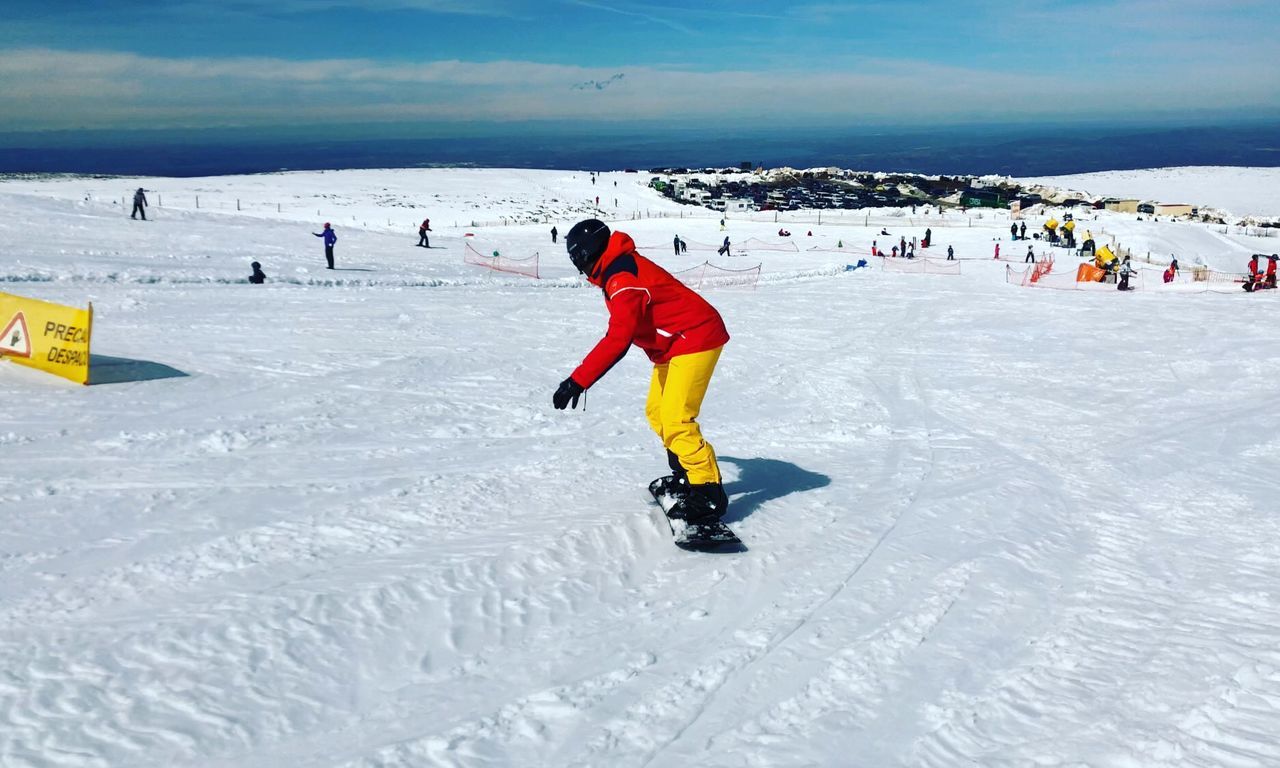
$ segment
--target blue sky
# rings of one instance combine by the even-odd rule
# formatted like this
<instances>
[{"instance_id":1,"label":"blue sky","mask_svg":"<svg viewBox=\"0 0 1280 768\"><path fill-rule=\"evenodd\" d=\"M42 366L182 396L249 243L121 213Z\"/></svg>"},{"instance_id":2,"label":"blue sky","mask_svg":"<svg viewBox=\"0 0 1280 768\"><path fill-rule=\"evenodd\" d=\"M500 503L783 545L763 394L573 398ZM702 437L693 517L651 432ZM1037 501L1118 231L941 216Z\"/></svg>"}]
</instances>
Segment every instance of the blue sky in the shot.
<instances>
[{"instance_id":1,"label":"blue sky","mask_svg":"<svg viewBox=\"0 0 1280 768\"><path fill-rule=\"evenodd\" d=\"M1280 110L1280 59L1273 50L1280 28L1280 4L1270 0L1098 0L803 2L622 0L141 0L6 0L0 46L0 130L352 124L364 122L501 123L558 120L578 123L659 121L678 124L839 125L852 123L929 125L961 122L1241 116Z\"/></svg>"}]
</instances>

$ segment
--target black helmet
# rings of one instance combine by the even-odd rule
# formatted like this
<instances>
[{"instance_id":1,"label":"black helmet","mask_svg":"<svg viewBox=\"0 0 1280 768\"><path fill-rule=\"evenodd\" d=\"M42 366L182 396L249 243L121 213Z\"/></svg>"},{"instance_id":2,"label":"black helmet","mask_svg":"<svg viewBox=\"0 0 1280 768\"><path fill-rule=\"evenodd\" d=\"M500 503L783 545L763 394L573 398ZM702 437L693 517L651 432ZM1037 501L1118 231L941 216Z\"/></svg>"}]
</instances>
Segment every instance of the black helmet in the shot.
<instances>
[{"instance_id":1,"label":"black helmet","mask_svg":"<svg viewBox=\"0 0 1280 768\"><path fill-rule=\"evenodd\" d=\"M581 273L588 275L605 250L611 235L609 228L601 221L594 218L576 223L567 234L565 238L566 249L573 264Z\"/></svg>"}]
</instances>

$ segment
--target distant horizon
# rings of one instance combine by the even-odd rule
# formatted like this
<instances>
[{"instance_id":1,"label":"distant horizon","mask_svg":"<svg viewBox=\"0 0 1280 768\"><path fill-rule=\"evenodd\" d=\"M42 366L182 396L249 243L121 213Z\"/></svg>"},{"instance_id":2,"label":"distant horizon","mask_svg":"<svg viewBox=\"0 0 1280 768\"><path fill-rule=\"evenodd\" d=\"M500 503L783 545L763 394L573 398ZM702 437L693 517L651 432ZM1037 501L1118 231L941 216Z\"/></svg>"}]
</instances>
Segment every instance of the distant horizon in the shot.
<instances>
[{"instance_id":1,"label":"distant horizon","mask_svg":"<svg viewBox=\"0 0 1280 768\"><path fill-rule=\"evenodd\" d=\"M756 127L716 132L681 126L613 125L608 130L554 120L520 127L484 122L452 133L443 125L350 126L342 130L301 128L119 131L111 130L0 133L0 173L55 173L192 177L288 171L432 167L500 167L578 170L644 170L661 167L736 167L745 162L766 167L836 167L931 174L1032 176L1194 165L1280 167L1280 121L1257 119L1176 125L1135 119L1128 121L1076 121L1049 123L976 123L939 126L899 125L800 126L783 129Z\"/></svg>"}]
</instances>

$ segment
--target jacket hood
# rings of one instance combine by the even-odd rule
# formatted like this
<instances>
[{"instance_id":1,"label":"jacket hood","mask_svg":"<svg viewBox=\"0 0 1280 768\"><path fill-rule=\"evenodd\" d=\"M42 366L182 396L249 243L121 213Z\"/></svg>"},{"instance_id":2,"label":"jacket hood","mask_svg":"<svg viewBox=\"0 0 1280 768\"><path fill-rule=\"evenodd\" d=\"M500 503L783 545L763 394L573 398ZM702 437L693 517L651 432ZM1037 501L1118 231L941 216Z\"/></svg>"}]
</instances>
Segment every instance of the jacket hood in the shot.
<instances>
[{"instance_id":1,"label":"jacket hood","mask_svg":"<svg viewBox=\"0 0 1280 768\"><path fill-rule=\"evenodd\" d=\"M588 279L593 285L600 286L598 278L613 259L622 254L634 252L636 249L633 237L623 232L614 231L611 235L604 252L597 261Z\"/></svg>"}]
</instances>

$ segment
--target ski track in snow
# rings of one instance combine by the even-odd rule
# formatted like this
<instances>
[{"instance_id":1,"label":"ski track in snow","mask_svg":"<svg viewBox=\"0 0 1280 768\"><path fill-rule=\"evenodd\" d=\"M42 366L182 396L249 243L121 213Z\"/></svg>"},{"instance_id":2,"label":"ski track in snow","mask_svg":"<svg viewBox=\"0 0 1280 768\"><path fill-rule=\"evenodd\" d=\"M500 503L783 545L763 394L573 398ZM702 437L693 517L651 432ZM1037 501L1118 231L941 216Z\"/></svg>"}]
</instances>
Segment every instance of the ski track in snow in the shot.
<instances>
[{"instance_id":1,"label":"ski track in snow","mask_svg":"<svg viewBox=\"0 0 1280 768\"><path fill-rule=\"evenodd\" d=\"M1269 349L1276 296L1068 293L1006 286L1002 263L966 262L960 278L843 270L848 254L768 254L758 289L710 291L733 333L700 418L721 457L732 502L729 521L751 550L736 556L691 555L676 549L644 487L665 462L642 417L648 362L633 353L588 394L586 411L554 413L548 395L605 327L599 295L575 280L539 224L481 233L513 254L543 249L547 285L479 273L461 262L461 232L442 226L442 252L410 249L403 234L349 228L338 253L378 271L351 283L315 276L315 239L284 218L182 210L143 229L102 205L57 199L74 182L13 182L0 186L0 222L22 265L2 267L16 292L95 307L95 352L172 365L188 376L78 389L4 365L0 389L12 405L0 434L0 765L7 766L762 766L1264 766L1280 764L1280 607L1272 487L1280 459L1273 391L1280 364ZM1008 223L995 218L933 229L942 248L986 252ZM716 240L717 221L627 221L637 240ZM1248 248L1231 237L1112 221L1123 237ZM547 200L591 194L569 175L519 172ZM245 264L263 248L273 252L269 286L238 285ZM865 226L816 228L815 236L861 243L894 217ZM770 224L735 223L735 238L769 237ZM312 183L294 174L253 184ZM459 180L449 197L480 199ZM206 195L233 181L199 180Z\"/></svg>"}]
</instances>

